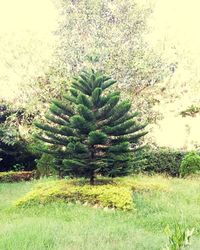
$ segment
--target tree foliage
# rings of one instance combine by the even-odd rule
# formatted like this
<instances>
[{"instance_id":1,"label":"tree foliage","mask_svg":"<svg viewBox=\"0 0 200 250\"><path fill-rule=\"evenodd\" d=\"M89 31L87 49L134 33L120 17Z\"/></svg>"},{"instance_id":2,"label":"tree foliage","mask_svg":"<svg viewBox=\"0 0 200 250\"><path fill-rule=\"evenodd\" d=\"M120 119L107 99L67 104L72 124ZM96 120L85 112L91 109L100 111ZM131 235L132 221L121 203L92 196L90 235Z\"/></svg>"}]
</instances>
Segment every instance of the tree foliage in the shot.
<instances>
[{"instance_id":1,"label":"tree foliage","mask_svg":"<svg viewBox=\"0 0 200 250\"><path fill-rule=\"evenodd\" d=\"M182 177L184 177L188 175L198 173L200 170L200 158L199 154L195 151L191 151L184 157L181 163L180 169L180 173Z\"/></svg>"},{"instance_id":2,"label":"tree foliage","mask_svg":"<svg viewBox=\"0 0 200 250\"><path fill-rule=\"evenodd\" d=\"M109 88L117 82L99 71L83 71L72 83L70 91L64 95L64 100L53 100L49 113L46 117L48 123L36 123L36 125L42 132L35 136L42 141L50 145L48 148L43 147L39 149L44 152L51 154L55 157L59 171L64 175L82 176L89 177L93 184L96 174L112 176L124 175L130 172L131 168L131 161L133 157L132 152L137 149L139 139L147 133L143 131L146 125L137 123L136 119L138 112L131 113L131 104L126 100L120 102L120 92L116 91L109 91Z\"/></svg>"},{"instance_id":3,"label":"tree foliage","mask_svg":"<svg viewBox=\"0 0 200 250\"><path fill-rule=\"evenodd\" d=\"M139 85L146 85L155 83L163 76L164 68L164 64L161 59L146 42L144 35L147 31L147 21L152 11L152 4L147 4L143 5L139 4L137 0L119 0L115 1L87 0L71 1L61 0L60 12L62 18L60 22L60 28L56 33L59 40L59 45L57 48L57 66L68 76L81 70L84 64L86 67L91 66L99 70L103 69L120 81L120 85L124 90L133 89Z\"/></svg>"},{"instance_id":4,"label":"tree foliage","mask_svg":"<svg viewBox=\"0 0 200 250\"><path fill-rule=\"evenodd\" d=\"M24 31L19 33L15 32L11 34L7 33L3 34L0 38L0 48L3 48L0 53L2 59L1 63L2 75L0 82L1 95L4 95L14 102L15 106L23 107L28 115L41 116L47 108L47 104L51 99L60 97L66 86L65 81L70 80L71 75L81 71L79 69L91 67L100 70L104 70L110 75L119 80L119 86L123 93L125 92L131 95L137 93L145 86L150 86L159 80L163 74L163 63L160 58L145 40L144 36L148 30L147 21L153 10L153 6L150 3L142 5L140 0L105 1L95 0L80 0L76 1L72 0L52 0L55 4L55 10L59 17L55 19L56 25L53 27L48 26L47 32L37 33L30 30ZM56 29L56 31L51 33L49 29ZM149 111L149 106L144 108ZM53 21L49 19L50 24ZM6 90L9 86L9 92Z\"/></svg>"},{"instance_id":5,"label":"tree foliage","mask_svg":"<svg viewBox=\"0 0 200 250\"><path fill-rule=\"evenodd\" d=\"M19 128L17 124L21 120L22 110L15 110L11 108L8 104L4 103L0 103L0 171L5 171L21 169L31 170L36 166L34 161L36 157L28 148L27 141L20 136Z\"/></svg>"}]
</instances>

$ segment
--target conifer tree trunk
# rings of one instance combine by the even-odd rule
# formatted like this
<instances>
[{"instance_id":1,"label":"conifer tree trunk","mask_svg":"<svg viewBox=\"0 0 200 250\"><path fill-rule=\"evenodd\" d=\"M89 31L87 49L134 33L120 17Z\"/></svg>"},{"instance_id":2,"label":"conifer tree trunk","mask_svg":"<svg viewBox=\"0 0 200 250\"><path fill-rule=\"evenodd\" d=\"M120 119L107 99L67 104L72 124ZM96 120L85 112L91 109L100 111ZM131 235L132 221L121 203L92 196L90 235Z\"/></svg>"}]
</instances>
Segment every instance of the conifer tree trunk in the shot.
<instances>
[{"instance_id":1,"label":"conifer tree trunk","mask_svg":"<svg viewBox=\"0 0 200 250\"><path fill-rule=\"evenodd\" d=\"M95 181L95 177L94 170L93 170L90 176L90 185L94 185ZM95 156L95 152L93 151L95 150L93 145L91 148L91 161L94 161Z\"/></svg>"},{"instance_id":2,"label":"conifer tree trunk","mask_svg":"<svg viewBox=\"0 0 200 250\"><path fill-rule=\"evenodd\" d=\"M90 178L90 185L94 185L95 177L93 173Z\"/></svg>"}]
</instances>

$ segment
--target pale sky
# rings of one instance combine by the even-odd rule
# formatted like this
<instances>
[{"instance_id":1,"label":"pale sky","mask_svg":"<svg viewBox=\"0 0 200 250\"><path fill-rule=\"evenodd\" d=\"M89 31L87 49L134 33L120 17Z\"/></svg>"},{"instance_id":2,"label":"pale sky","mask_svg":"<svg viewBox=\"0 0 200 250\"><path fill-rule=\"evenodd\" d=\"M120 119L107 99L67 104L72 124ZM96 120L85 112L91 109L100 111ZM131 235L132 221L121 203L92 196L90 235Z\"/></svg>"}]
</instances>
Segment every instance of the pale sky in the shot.
<instances>
[{"instance_id":1,"label":"pale sky","mask_svg":"<svg viewBox=\"0 0 200 250\"><path fill-rule=\"evenodd\" d=\"M200 20L200 0L156 0L156 5L154 15L152 20L152 24L154 31L152 37L152 42L159 41L166 41L169 43L176 45L178 49L182 50L183 49L194 51L196 50L200 51L200 26L199 28Z\"/></svg>"},{"instance_id":2,"label":"pale sky","mask_svg":"<svg viewBox=\"0 0 200 250\"><path fill-rule=\"evenodd\" d=\"M42 73L47 61L50 61L55 43L52 32L56 29L58 14L54 6L50 0L0 0L0 96L6 99L10 99L18 95L19 87L22 82L29 82L34 77L38 76Z\"/></svg>"},{"instance_id":3,"label":"pale sky","mask_svg":"<svg viewBox=\"0 0 200 250\"><path fill-rule=\"evenodd\" d=\"M56 15L56 11L53 5L50 0L0 0L0 32L9 32L16 31L20 32L22 30L28 30L40 32L47 32L53 29L55 25Z\"/></svg>"}]
</instances>

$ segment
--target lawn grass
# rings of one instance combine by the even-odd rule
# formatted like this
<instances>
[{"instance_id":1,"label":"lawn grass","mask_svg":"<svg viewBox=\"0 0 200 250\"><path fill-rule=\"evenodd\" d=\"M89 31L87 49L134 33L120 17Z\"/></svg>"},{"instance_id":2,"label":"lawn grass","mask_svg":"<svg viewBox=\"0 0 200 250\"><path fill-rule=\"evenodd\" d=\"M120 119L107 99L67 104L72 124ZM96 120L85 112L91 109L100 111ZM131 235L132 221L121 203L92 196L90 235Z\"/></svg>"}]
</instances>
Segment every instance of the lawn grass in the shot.
<instances>
[{"instance_id":1,"label":"lawn grass","mask_svg":"<svg viewBox=\"0 0 200 250\"><path fill-rule=\"evenodd\" d=\"M170 190L169 192L156 191L143 193L136 193L134 196L136 211L129 212L115 211L106 211L99 209L77 205L61 203L55 203L44 206L40 206L27 208L15 208L12 204L20 197L29 191L38 181L22 183L0 184L0 250L41 250L45 249L58 250L98 250L145 249L152 250L157 249L161 250L166 244L168 240L164 230L167 225L173 227L176 222L178 222L189 228L195 227L195 234L192 240L192 245L189 249L200 249L200 179L187 180L177 179L170 179L155 176L157 177L136 177L145 182L151 181L165 183L169 186ZM48 180L40 180L40 182Z\"/></svg>"}]
</instances>

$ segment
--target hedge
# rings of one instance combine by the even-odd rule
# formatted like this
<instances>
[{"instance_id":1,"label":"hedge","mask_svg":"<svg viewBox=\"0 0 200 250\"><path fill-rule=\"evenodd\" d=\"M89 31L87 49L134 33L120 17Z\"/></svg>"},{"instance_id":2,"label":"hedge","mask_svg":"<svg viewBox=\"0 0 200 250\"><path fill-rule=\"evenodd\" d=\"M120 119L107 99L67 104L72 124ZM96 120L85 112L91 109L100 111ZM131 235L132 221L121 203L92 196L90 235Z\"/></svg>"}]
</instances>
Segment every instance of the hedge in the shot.
<instances>
[{"instance_id":1,"label":"hedge","mask_svg":"<svg viewBox=\"0 0 200 250\"><path fill-rule=\"evenodd\" d=\"M136 167L140 169L140 171L141 171L149 173L162 173L167 174L173 177L177 177L180 176L180 169L181 163L186 153L187 152L164 148L160 148L158 149L148 149L141 151L139 157L143 160L139 166Z\"/></svg>"},{"instance_id":2,"label":"hedge","mask_svg":"<svg viewBox=\"0 0 200 250\"><path fill-rule=\"evenodd\" d=\"M35 174L35 172L33 171L22 171L18 172L10 171L8 172L0 172L0 183L3 182L16 182L25 181L29 181L34 178Z\"/></svg>"}]
</instances>

